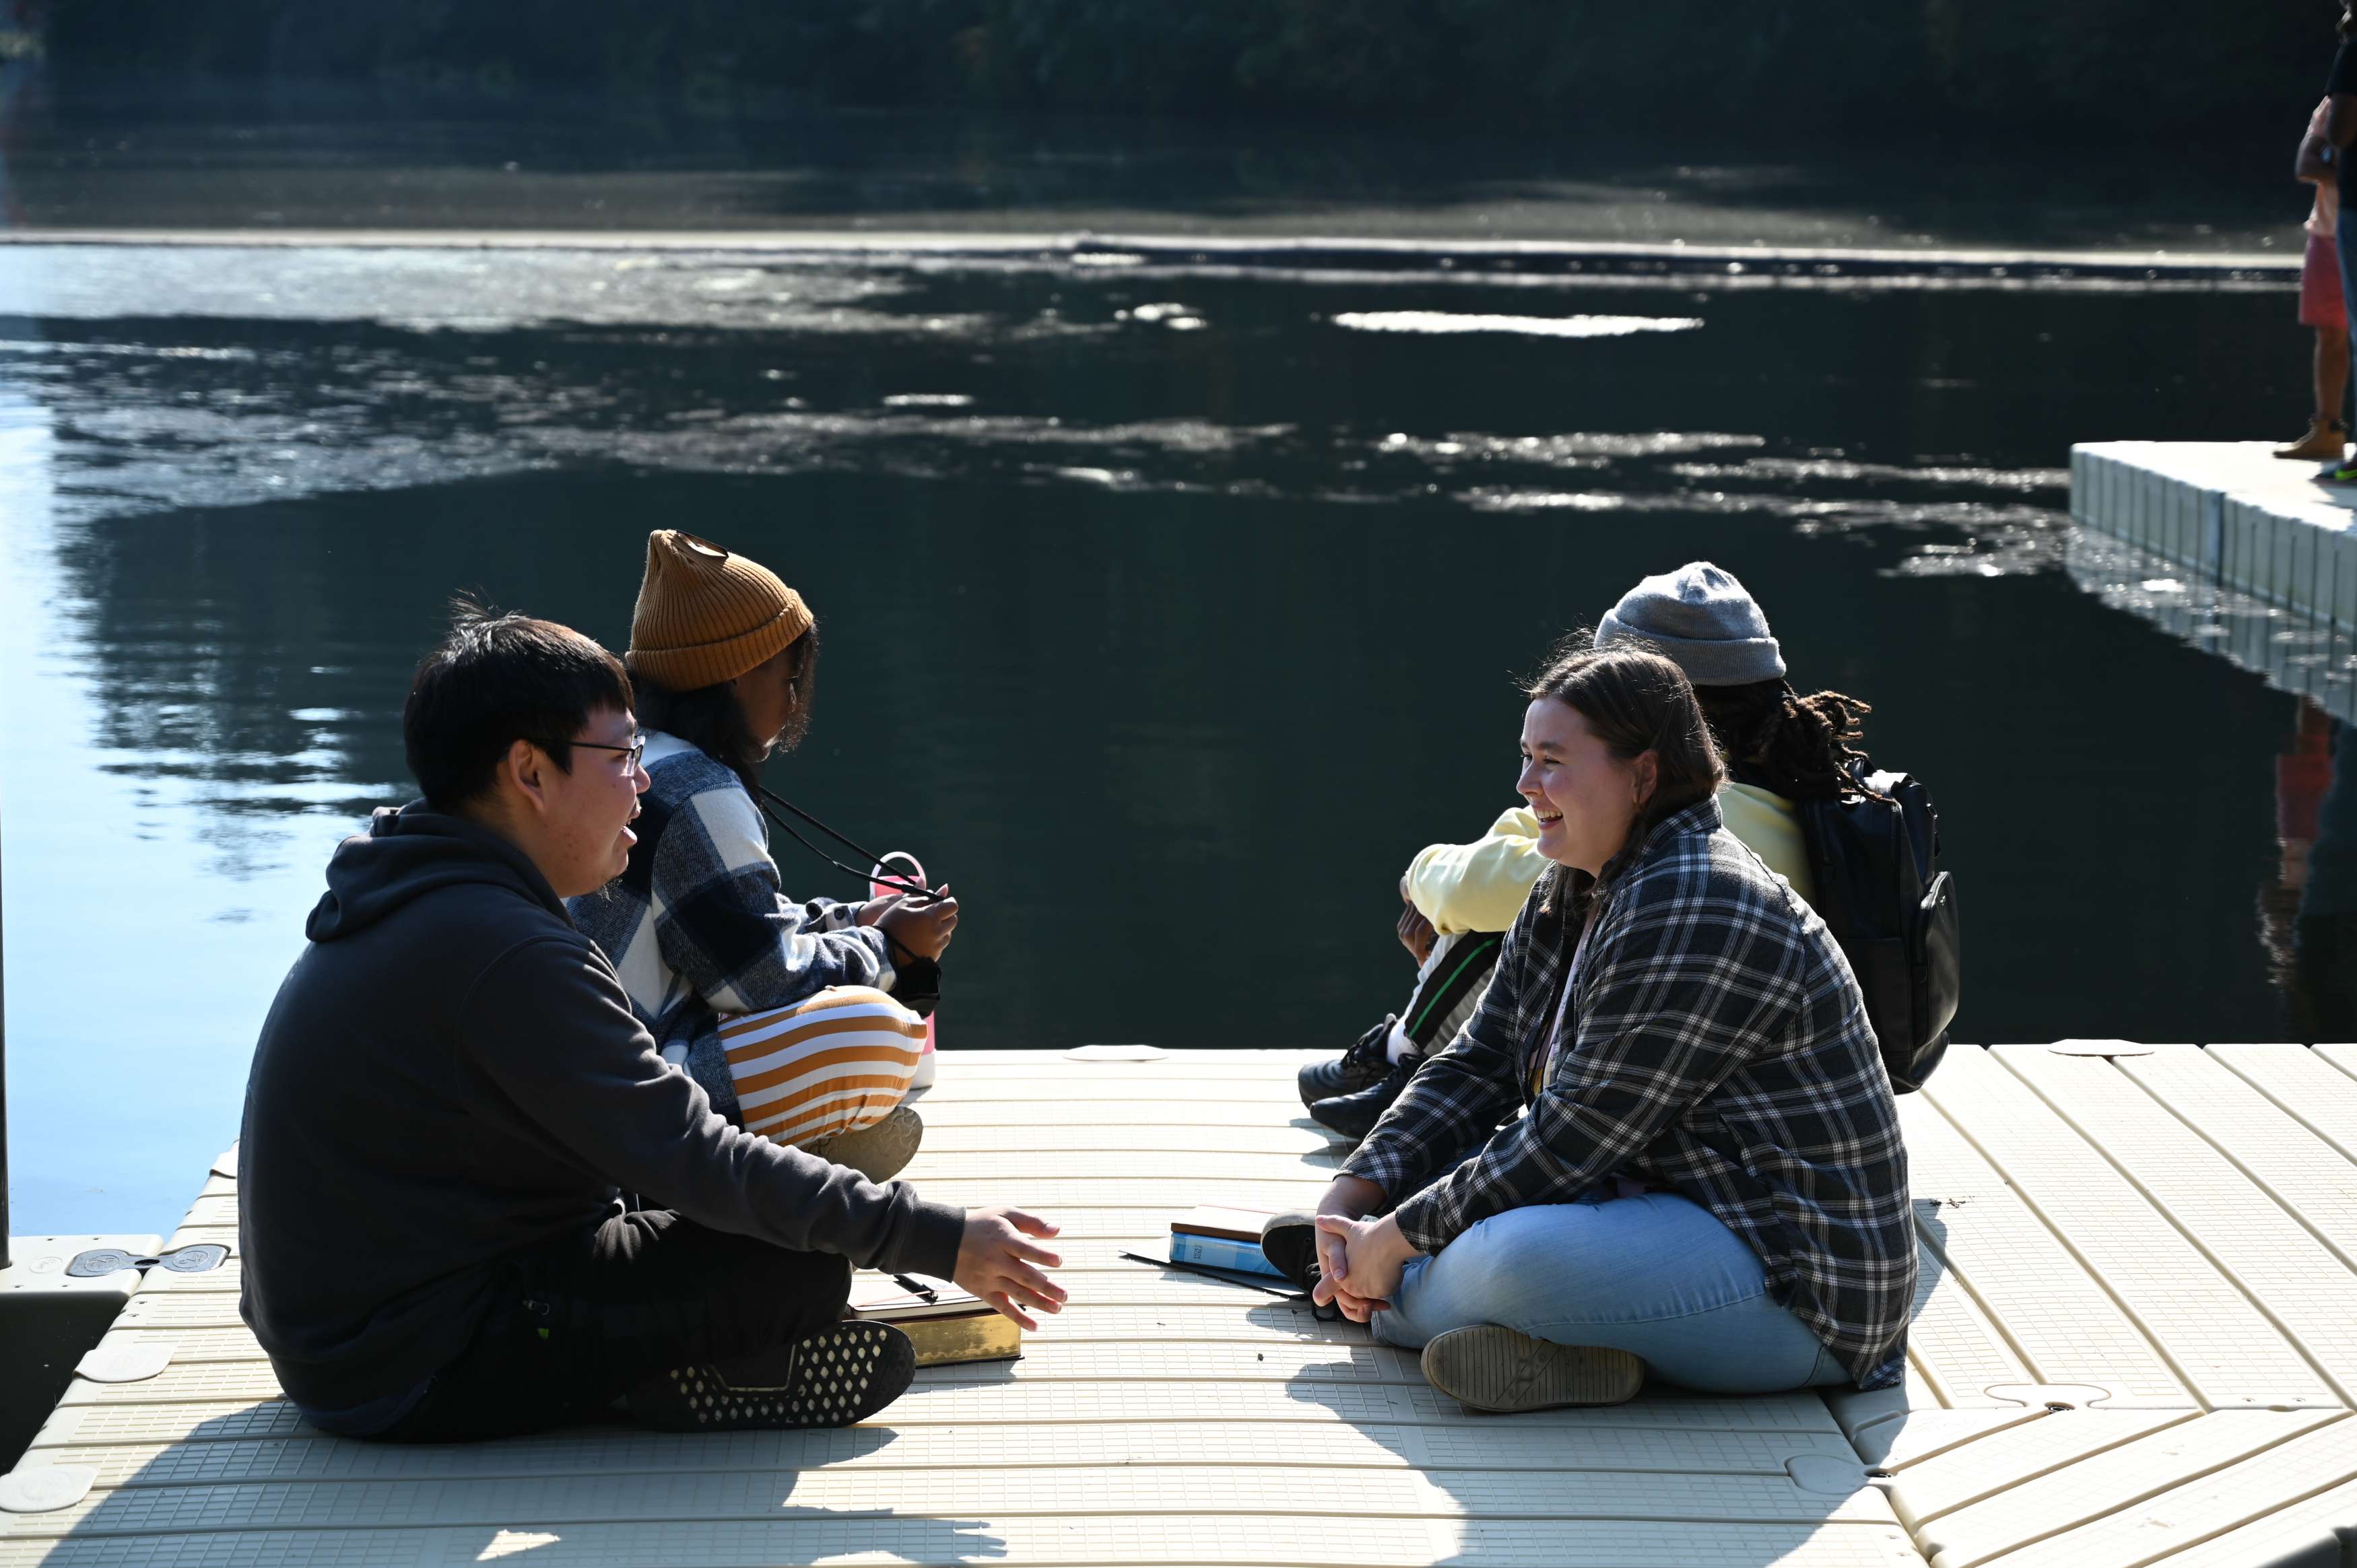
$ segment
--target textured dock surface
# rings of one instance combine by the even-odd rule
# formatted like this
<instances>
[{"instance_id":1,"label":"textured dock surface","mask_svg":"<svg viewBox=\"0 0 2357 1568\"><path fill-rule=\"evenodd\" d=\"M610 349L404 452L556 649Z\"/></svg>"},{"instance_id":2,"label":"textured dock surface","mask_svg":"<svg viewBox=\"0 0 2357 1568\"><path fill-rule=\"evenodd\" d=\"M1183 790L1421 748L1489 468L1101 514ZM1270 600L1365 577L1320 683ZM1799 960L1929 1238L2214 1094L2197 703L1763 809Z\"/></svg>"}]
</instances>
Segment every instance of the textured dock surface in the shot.
<instances>
[{"instance_id":1,"label":"textured dock surface","mask_svg":"<svg viewBox=\"0 0 2357 1568\"><path fill-rule=\"evenodd\" d=\"M952 1054L923 1106L928 1143L910 1177L942 1197L1029 1202L1063 1222L1072 1308L1029 1338L1022 1362L935 1369L876 1421L850 1431L673 1438L610 1426L468 1447L376 1447L316 1434L292 1412L236 1312L237 1264L187 1277L152 1271L102 1351L169 1351L159 1371L129 1382L78 1379L2 1494L83 1493L48 1512L0 1512L0 1564L444 1564L525 1557L533 1564L1074 1563L1851 1565L2186 1567L2340 1561L2331 1530L2357 1521L2357 1047L2116 1046L2109 1056L2032 1047L1955 1050L1927 1092L1904 1101L1925 1267L1907 1387L1880 1393L1721 1401L1658 1391L1619 1409L1475 1418L1426 1387L1413 1358L1277 1299L1119 1260L1121 1249L1157 1250L1172 1212L1203 1201L1267 1208L1314 1197L1339 1158L1292 1096L1297 1052L1189 1052L1152 1062L1083 1062L1048 1053ZM224 1160L172 1240L235 1242L234 1160Z\"/></svg>"}]
</instances>

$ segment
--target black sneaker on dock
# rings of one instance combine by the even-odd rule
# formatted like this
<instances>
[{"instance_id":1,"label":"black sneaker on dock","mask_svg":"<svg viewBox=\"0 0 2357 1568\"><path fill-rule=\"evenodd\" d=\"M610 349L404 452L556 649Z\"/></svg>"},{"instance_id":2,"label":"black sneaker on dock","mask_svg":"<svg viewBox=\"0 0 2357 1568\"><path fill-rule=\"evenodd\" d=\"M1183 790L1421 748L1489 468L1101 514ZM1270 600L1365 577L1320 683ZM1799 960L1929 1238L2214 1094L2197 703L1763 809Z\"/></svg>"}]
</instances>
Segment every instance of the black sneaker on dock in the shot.
<instances>
[{"instance_id":1,"label":"black sneaker on dock","mask_svg":"<svg viewBox=\"0 0 2357 1568\"><path fill-rule=\"evenodd\" d=\"M1313 1107L1318 1101L1359 1091L1383 1080L1392 1069L1387 1055L1389 1035L1398 1020L1387 1014L1382 1022L1366 1032L1338 1058L1304 1067L1297 1072L1297 1087L1304 1107Z\"/></svg>"},{"instance_id":2,"label":"black sneaker on dock","mask_svg":"<svg viewBox=\"0 0 2357 1568\"><path fill-rule=\"evenodd\" d=\"M628 1401L630 1415L648 1427L669 1432L708 1432L848 1426L877 1413L906 1391L914 1376L915 1356L910 1338L896 1327L881 1324L845 1322L831 1325L792 1343L726 1362L677 1368L632 1389Z\"/></svg>"},{"instance_id":3,"label":"black sneaker on dock","mask_svg":"<svg viewBox=\"0 0 2357 1568\"><path fill-rule=\"evenodd\" d=\"M1320 1276L1315 1248L1316 1228L1310 1211L1293 1211L1274 1215L1263 1224L1260 1247L1271 1266L1306 1294L1313 1291Z\"/></svg>"},{"instance_id":4,"label":"black sneaker on dock","mask_svg":"<svg viewBox=\"0 0 2357 1568\"><path fill-rule=\"evenodd\" d=\"M1362 1090L1318 1101L1309 1108L1312 1118L1327 1129L1354 1140L1363 1139L1404 1090L1423 1059L1412 1053L1390 1069L1384 1077Z\"/></svg>"}]
</instances>

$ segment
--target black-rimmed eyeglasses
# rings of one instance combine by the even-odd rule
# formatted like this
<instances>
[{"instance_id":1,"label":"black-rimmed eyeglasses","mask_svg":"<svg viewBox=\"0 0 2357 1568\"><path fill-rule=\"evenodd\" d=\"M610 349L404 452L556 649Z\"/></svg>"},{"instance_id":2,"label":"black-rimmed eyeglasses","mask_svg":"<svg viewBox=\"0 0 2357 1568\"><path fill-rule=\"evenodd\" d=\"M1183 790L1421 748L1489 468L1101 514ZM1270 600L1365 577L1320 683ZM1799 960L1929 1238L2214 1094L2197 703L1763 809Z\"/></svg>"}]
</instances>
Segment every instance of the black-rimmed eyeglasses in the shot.
<instances>
[{"instance_id":1,"label":"black-rimmed eyeglasses","mask_svg":"<svg viewBox=\"0 0 2357 1568\"><path fill-rule=\"evenodd\" d=\"M628 759L626 771L634 771L640 766L647 743L644 735L634 736L633 742L627 746L576 740L567 743L573 746L606 750L626 755Z\"/></svg>"}]
</instances>

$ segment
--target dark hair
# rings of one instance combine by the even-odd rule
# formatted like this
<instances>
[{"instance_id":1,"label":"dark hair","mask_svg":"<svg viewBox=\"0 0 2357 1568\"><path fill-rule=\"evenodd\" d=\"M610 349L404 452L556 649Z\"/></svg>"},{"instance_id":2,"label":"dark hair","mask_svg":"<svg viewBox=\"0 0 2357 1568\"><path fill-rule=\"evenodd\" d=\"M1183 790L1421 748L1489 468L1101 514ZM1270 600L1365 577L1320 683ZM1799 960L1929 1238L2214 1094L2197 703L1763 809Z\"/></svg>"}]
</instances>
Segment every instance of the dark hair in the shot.
<instances>
[{"instance_id":1,"label":"dark hair","mask_svg":"<svg viewBox=\"0 0 2357 1568\"><path fill-rule=\"evenodd\" d=\"M1788 682L1781 678L1742 685L1697 687L1696 696L1727 766L1736 778L1792 800L1832 799L1850 782L1852 763L1867 760L1856 743L1863 737L1857 720L1872 711L1868 703L1835 692L1822 692L1802 698Z\"/></svg>"},{"instance_id":2,"label":"dark hair","mask_svg":"<svg viewBox=\"0 0 2357 1568\"><path fill-rule=\"evenodd\" d=\"M1628 846L1632 847L1660 821L1714 795L1725 780L1725 770L1694 691L1680 666L1661 654L1629 645L1593 649L1589 636L1577 633L1566 639L1543 672L1523 685L1525 696L1558 700L1578 712L1616 757L1629 761L1650 750L1657 756L1658 775L1654 791L1632 828Z\"/></svg>"},{"instance_id":3,"label":"dark hair","mask_svg":"<svg viewBox=\"0 0 2357 1568\"><path fill-rule=\"evenodd\" d=\"M451 630L417 665L402 715L405 761L428 802L446 811L470 803L490 789L500 761L519 738L546 750L559 768L569 772L572 739L598 711L630 712L632 703L631 684L621 662L593 639L565 626L512 613L500 614L462 596L453 603Z\"/></svg>"},{"instance_id":4,"label":"dark hair","mask_svg":"<svg viewBox=\"0 0 2357 1568\"><path fill-rule=\"evenodd\" d=\"M637 715L642 728L661 731L694 746L727 768L758 797L759 770L773 738L752 735L735 690L726 681L684 691L676 691L632 669L638 697ZM773 740L780 749L791 750L808 733L820 640L815 624L786 649L797 653L790 685L796 701L786 729Z\"/></svg>"}]
</instances>

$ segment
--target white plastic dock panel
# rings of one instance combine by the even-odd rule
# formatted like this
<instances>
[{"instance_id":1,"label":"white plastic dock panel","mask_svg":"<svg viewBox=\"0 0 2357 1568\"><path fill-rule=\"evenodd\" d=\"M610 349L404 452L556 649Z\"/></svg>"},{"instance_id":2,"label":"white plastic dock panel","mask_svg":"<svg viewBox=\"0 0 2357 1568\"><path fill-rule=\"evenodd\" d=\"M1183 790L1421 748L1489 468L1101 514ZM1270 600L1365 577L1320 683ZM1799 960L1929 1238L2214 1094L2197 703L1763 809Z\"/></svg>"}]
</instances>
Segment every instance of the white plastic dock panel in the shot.
<instances>
[{"instance_id":1,"label":"white plastic dock panel","mask_svg":"<svg viewBox=\"0 0 2357 1568\"><path fill-rule=\"evenodd\" d=\"M2212 1047L2204 1051L2175 1051L2118 1063L2121 1070L2210 1142L2280 1208L2335 1253L2343 1269L2357 1269L2357 1166L2344 1150L2320 1136L2251 1080L2228 1069L2232 1048ZM2314 1063L2313 1054L2295 1047L2260 1047L2270 1058L2297 1052L2299 1058ZM2319 1109L2317 1095L2293 1091L2311 1112ZM2357 1082L2349 1082L2352 1109L2357 1112ZM2340 1076L2330 1068L2316 1062L2316 1070Z\"/></svg>"},{"instance_id":2,"label":"white plastic dock panel","mask_svg":"<svg viewBox=\"0 0 2357 1568\"><path fill-rule=\"evenodd\" d=\"M1903 1098L1901 1111L1920 1233L1925 1244L1942 1253L2019 1353L2032 1381L2102 1387L2111 1408L2134 1403L2182 1409L2197 1402L2136 1323L2125 1316L2093 1274L1924 1093ZM1919 1353L1938 1359L1943 1348L1936 1333L1917 1336ZM1982 1053L1952 1051L1962 1069Z\"/></svg>"},{"instance_id":3,"label":"white plastic dock panel","mask_svg":"<svg viewBox=\"0 0 2357 1568\"><path fill-rule=\"evenodd\" d=\"M2333 1064L2330 1047L2312 1049L2294 1045L2212 1045L2204 1052L2213 1062L2244 1078L2286 1112L2352 1158L2357 1158L2357 1079Z\"/></svg>"},{"instance_id":4,"label":"white plastic dock panel","mask_svg":"<svg viewBox=\"0 0 2357 1568\"><path fill-rule=\"evenodd\" d=\"M1156 1564L1463 1562L1921 1567L1921 1559L1818 1395L1718 1400L1659 1390L1624 1407L1476 1418L1424 1383L1415 1358L1279 1299L1120 1259L1121 1250L1158 1251L1172 1213L1203 1201L1275 1208L1315 1197L1338 1152L1301 1114L1291 1079L1307 1054L1199 1053L1141 1065L952 1053L923 1108L937 1134L909 1173L931 1195L1021 1200L1062 1219L1074 1309L1029 1337L1021 1362L932 1369L876 1422L849 1431L682 1438L607 1427L468 1447L405 1448L350 1443L312 1432L287 1405L236 1310L237 1261L208 1275L152 1275L110 1340L173 1353L163 1372L137 1385L77 1384L40 1433L27 1464L88 1468L97 1479L81 1504L0 1520L0 1564L433 1564L522 1558L553 1563L1005 1563ZM236 1184L216 1177L191 1207L180 1236L234 1239ZM1942 1322L1971 1323L1971 1304L1941 1302ZM1078 1106L1111 1107L1107 1116L1040 1114Z\"/></svg>"},{"instance_id":5,"label":"white plastic dock panel","mask_svg":"<svg viewBox=\"0 0 2357 1568\"><path fill-rule=\"evenodd\" d=\"M2304 1226L2200 1134L2139 1085L2130 1073L2103 1058L2060 1055L2041 1047L2004 1047L1996 1058L2043 1096L2124 1174L2148 1203L2177 1228L2269 1319L2280 1339L2331 1390L2334 1403L2348 1405L2357 1382L2357 1277ZM2193 1047L2167 1047L2155 1053L2199 1057Z\"/></svg>"},{"instance_id":6,"label":"white plastic dock panel","mask_svg":"<svg viewBox=\"0 0 2357 1568\"><path fill-rule=\"evenodd\" d=\"M2286 1444L2325 1423L2344 1421L2348 1412L2325 1411L2291 1412L2241 1411L2195 1417L2016 1481L1989 1496L1916 1525L1916 1540L1936 1568L1974 1568L2040 1541L2087 1528L2090 1520L2116 1517L2132 1507L2180 1490L2237 1463ZM2090 1412L2053 1420L2050 1431L2118 1419ZM1967 1448L1958 1459L1959 1468L1974 1451Z\"/></svg>"},{"instance_id":7,"label":"white plastic dock panel","mask_svg":"<svg viewBox=\"0 0 2357 1568\"><path fill-rule=\"evenodd\" d=\"M1925 1263L1904 1387L1727 1401L1657 1389L1624 1407L1475 1418L1424 1383L1415 1358L1282 1300L1119 1259L1163 1244L1170 1213L1205 1200L1266 1208L1315 1196L1337 1152L1301 1114L1290 1080L1308 1053L1174 1053L1162 1063L1078 1063L1055 1056L951 1054L924 1109L934 1133L910 1176L936 1196L1017 1199L1064 1219L1073 1309L1028 1338L1022 1362L932 1370L876 1422L847 1431L673 1437L608 1425L493 1444L413 1448L353 1444L312 1432L286 1404L236 1309L237 1260L206 1275L150 1274L109 1343L172 1356L157 1376L129 1385L77 1381L24 1462L94 1476L86 1497L47 1514L0 1514L0 1566L368 1568L522 1560L554 1565L1000 1563L1208 1568L1211 1564L1896 1568L2258 1568L2357 1523L2357 1423L2344 1392L2357 1364L2357 1056L2251 1047L2110 1058L1957 1047L1929 1092L1903 1101ZM213 1177L179 1235L234 1239L236 1184Z\"/></svg>"},{"instance_id":8,"label":"white plastic dock panel","mask_svg":"<svg viewBox=\"0 0 2357 1568\"><path fill-rule=\"evenodd\" d=\"M2209 1406L2338 1405L2339 1397L2244 1294L2219 1270L2103 1155L1986 1051L1965 1051L1953 1056L1923 1092L1959 1124L1973 1131L1976 1143L2045 1221L2109 1288L2133 1323L2158 1345Z\"/></svg>"},{"instance_id":9,"label":"white plastic dock panel","mask_svg":"<svg viewBox=\"0 0 2357 1568\"><path fill-rule=\"evenodd\" d=\"M2145 1564L2165 1560L2170 1553L2267 1519L2283 1509L2357 1476L2357 1422L2344 1414L2331 1423L2129 1507L2115 1508L2080 1527L2052 1535L1999 1560L2007 1568L2090 1568L2090 1564ZM2286 1419L2271 1412L2235 1412L2207 1418L2200 1426ZM1938 1557L1933 1568L1954 1568ZM2250 1560L2250 1568L2260 1568L2264 1558Z\"/></svg>"},{"instance_id":10,"label":"white plastic dock panel","mask_svg":"<svg viewBox=\"0 0 2357 1568\"><path fill-rule=\"evenodd\" d=\"M2189 1411L2088 1411L2041 1412L2033 1418L1983 1434L1927 1457L1913 1460L1894 1453L1880 1466L1894 1473L1888 1489L1900 1516L1921 1534L1922 1525L1958 1509L2009 1493L2010 1489L2167 1427L2200 1419L2200 1412Z\"/></svg>"}]
</instances>

